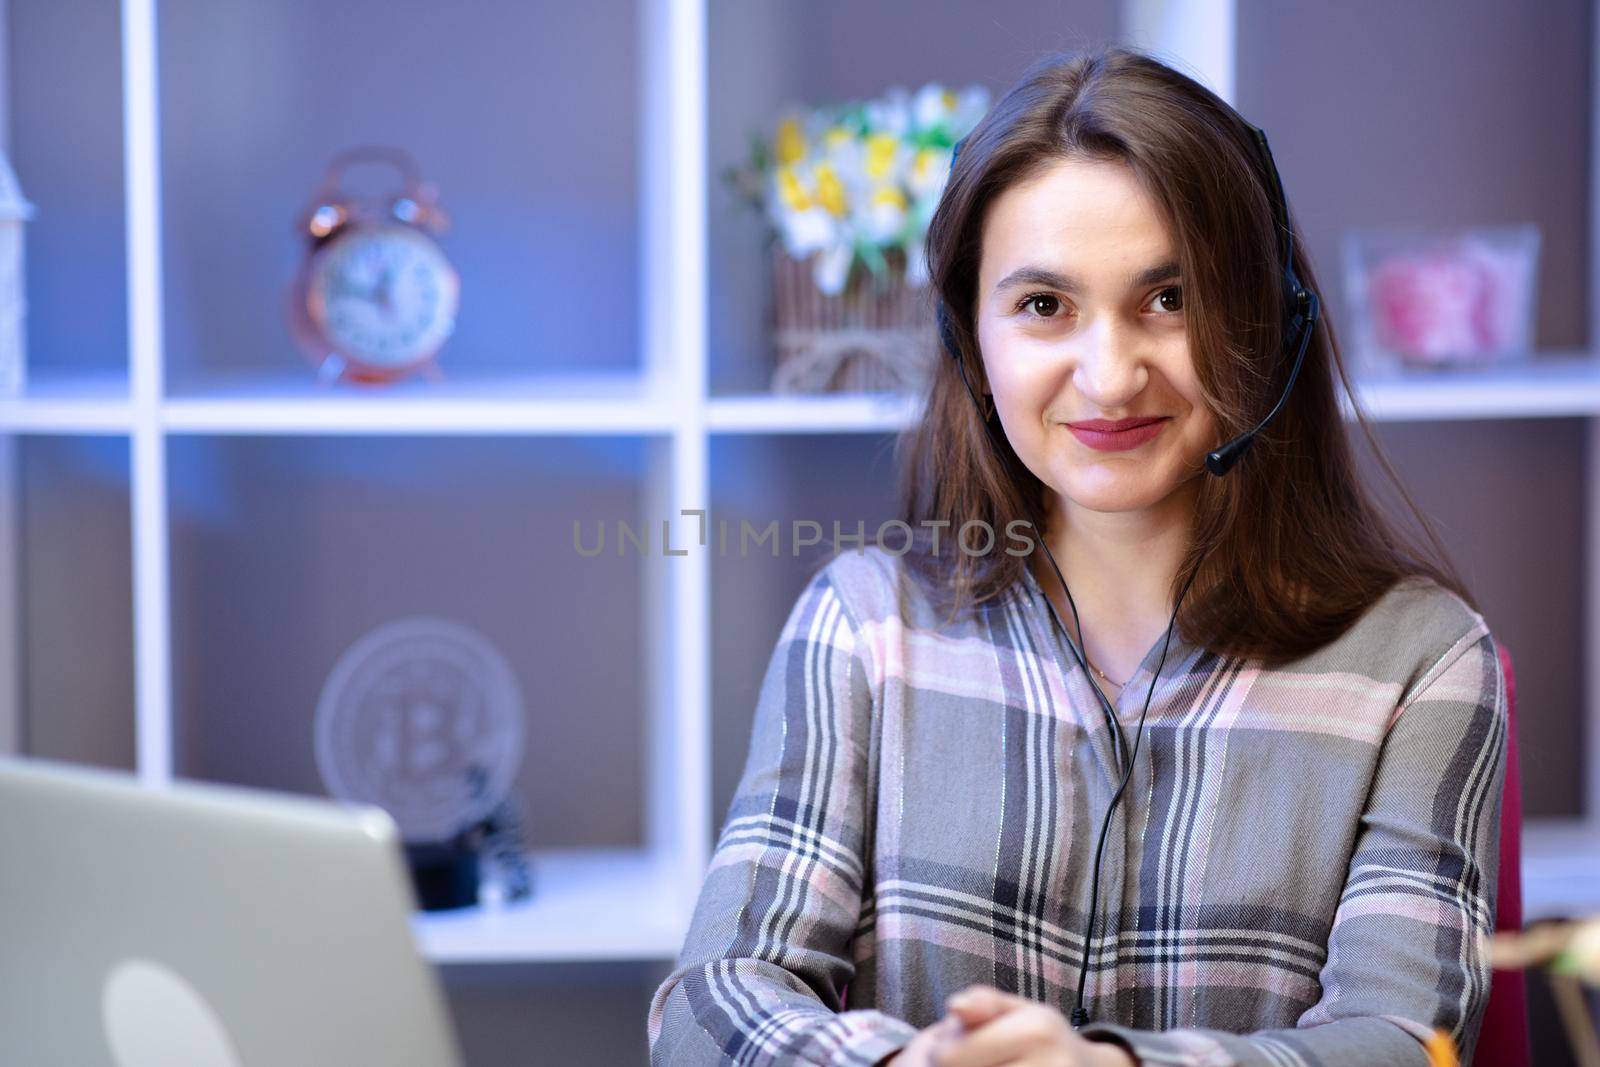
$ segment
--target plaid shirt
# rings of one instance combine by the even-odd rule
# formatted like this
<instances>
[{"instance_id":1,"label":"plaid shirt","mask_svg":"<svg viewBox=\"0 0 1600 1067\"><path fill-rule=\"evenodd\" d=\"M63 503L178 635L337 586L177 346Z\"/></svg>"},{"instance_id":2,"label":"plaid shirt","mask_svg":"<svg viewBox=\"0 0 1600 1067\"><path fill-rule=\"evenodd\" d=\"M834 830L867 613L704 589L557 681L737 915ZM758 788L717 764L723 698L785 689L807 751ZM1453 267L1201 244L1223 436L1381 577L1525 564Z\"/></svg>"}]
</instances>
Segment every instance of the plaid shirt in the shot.
<instances>
[{"instance_id":1,"label":"plaid shirt","mask_svg":"<svg viewBox=\"0 0 1600 1067\"><path fill-rule=\"evenodd\" d=\"M945 628L888 551L871 547L837 555L811 577L784 625L760 689L747 761L707 873L677 966L654 993L647 1022L652 1064L876 1064L942 1016L944 997L971 983L989 984L1070 1012L1077 983L1095 840L1119 774L1106 720L1034 577ZM1174 629L1130 784L1110 824L1085 1002L1094 1019L1080 1035L1125 1043L1142 1063L1194 1066L1426 1064L1421 1042L1437 1027L1451 1033L1469 1064L1490 982L1485 942L1493 927L1506 721L1505 678L1482 616L1427 579L1399 582L1345 635L1292 664L1274 669L1188 645ZM1159 639L1114 702L1129 743L1164 641Z\"/></svg>"}]
</instances>

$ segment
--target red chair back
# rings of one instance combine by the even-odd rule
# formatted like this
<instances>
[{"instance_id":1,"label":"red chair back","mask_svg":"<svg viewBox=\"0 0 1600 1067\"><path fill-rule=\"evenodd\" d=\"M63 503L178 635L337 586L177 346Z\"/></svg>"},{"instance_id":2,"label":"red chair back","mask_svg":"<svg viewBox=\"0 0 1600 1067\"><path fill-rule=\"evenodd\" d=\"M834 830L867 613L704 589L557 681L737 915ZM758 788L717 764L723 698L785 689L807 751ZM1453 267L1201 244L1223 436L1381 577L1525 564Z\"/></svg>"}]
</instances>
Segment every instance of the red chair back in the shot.
<instances>
[{"instance_id":1,"label":"red chair back","mask_svg":"<svg viewBox=\"0 0 1600 1067\"><path fill-rule=\"evenodd\" d=\"M1520 775L1517 756L1515 683L1510 653L1504 645L1497 645L1506 685L1508 716L1508 737L1500 835L1496 930L1518 930L1522 929L1521 838L1522 814ZM1491 1067L1530 1067L1531 1057L1525 975L1521 971L1493 971L1490 992L1473 1062Z\"/></svg>"}]
</instances>

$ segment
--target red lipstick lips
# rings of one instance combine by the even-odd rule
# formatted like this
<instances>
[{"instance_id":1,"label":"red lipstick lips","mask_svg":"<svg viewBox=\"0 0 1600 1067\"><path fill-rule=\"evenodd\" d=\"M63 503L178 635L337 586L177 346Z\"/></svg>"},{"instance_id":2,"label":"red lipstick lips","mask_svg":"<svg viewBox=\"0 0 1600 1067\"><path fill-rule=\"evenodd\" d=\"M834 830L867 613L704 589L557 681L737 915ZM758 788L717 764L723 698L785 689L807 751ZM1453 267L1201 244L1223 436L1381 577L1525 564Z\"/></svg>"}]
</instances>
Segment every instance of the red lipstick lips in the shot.
<instances>
[{"instance_id":1,"label":"red lipstick lips","mask_svg":"<svg viewBox=\"0 0 1600 1067\"><path fill-rule=\"evenodd\" d=\"M1099 451L1124 451L1139 447L1158 435L1168 420L1164 417L1146 417L1115 420L1094 419L1067 424L1068 428L1078 440L1087 446Z\"/></svg>"}]
</instances>

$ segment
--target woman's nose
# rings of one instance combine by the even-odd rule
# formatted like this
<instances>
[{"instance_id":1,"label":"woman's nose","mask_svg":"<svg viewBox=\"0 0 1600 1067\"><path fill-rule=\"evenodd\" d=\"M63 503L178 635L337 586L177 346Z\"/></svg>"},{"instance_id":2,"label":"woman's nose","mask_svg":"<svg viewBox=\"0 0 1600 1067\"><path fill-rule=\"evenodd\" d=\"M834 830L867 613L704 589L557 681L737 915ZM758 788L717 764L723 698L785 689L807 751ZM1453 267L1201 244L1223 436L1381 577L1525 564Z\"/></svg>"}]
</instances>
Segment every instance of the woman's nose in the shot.
<instances>
[{"instance_id":1,"label":"woman's nose","mask_svg":"<svg viewBox=\"0 0 1600 1067\"><path fill-rule=\"evenodd\" d=\"M1142 391L1148 376L1147 368L1137 349L1138 341L1131 330L1103 319L1078 335L1077 356L1073 374L1074 385L1083 396L1104 410L1116 410L1125 406Z\"/></svg>"}]
</instances>

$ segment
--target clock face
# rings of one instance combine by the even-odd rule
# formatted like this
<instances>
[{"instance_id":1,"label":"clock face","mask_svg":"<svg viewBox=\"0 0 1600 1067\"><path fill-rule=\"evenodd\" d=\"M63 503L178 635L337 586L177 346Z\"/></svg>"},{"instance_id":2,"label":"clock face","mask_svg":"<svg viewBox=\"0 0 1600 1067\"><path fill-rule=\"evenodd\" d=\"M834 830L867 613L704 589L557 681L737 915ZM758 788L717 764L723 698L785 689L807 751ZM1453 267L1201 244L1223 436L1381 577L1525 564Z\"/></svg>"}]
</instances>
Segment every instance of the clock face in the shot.
<instances>
[{"instance_id":1,"label":"clock face","mask_svg":"<svg viewBox=\"0 0 1600 1067\"><path fill-rule=\"evenodd\" d=\"M307 293L307 312L330 344L351 359L386 368L402 367L427 359L444 343L453 328L458 296L458 278L437 244L427 236L405 225L388 224L349 232L318 251L311 268Z\"/></svg>"}]
</instances>

